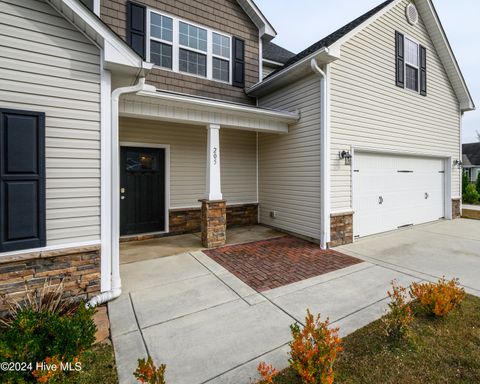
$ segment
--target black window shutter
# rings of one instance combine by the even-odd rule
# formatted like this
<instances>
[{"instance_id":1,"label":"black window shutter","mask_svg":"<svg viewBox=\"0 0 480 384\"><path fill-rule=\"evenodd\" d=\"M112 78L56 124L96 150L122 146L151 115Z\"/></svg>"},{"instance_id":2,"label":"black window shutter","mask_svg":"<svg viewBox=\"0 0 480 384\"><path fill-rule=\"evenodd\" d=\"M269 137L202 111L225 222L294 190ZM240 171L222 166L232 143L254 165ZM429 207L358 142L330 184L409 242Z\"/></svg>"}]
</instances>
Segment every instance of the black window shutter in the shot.
<instances>
[{"instance_id":1,"label":"black window shutter","mask_svg":"<svg viewBox=\"0 0 480 384\"><path fill-rule=\"evenodd\" d=\"M11 251L46 246L45 209L45 113L0 109L0 252Z\"/></svg>"},{"instance_id":2,"label":"black window shutter","mask_svg":"<svg viewBox=\"0 0 480 384\"><path fill-rule=\"evenodd\" d=\"M238 38L233 37L233 73L232 82L234 86L244 88L245 86L245 52L244 41Z\"/></svg>"},{"instance_id":3,"label":"black window shutter","mask_svg":"<svg viewBox=\"0 0 480 384\"><path fill-rule=\"evenodd\" d=\"M426 60L426 56L427 52L425 47L424 46L420 46L420 54L419 58L420 64L420 93L423 97L427 95L427 77Z\"/></svg>"},{"instance_id":4,"label":"black window shutter","mask_svg":"<svg viewBox=\"0 0 480 384\"><path fill-rule=\"evenodd\" d=\"M396 41L395 45L396 53L396 85L404 89L405 83L405 77L404 72L405 68L404 65L405 61L404 56L404 35L396 31L395 34Z\"/></svg>"},{"instance_id":5,"label":"black window shutter","mask_svg":"<svg viewBox=\"0 0 480 384\"><path fill-rule=\"evenodd\" d=\"M146 58L146 7L142 5L128 1L127 4L127 42L134 51L138 54L144 59Z\"/></svg>"}]
</instances>

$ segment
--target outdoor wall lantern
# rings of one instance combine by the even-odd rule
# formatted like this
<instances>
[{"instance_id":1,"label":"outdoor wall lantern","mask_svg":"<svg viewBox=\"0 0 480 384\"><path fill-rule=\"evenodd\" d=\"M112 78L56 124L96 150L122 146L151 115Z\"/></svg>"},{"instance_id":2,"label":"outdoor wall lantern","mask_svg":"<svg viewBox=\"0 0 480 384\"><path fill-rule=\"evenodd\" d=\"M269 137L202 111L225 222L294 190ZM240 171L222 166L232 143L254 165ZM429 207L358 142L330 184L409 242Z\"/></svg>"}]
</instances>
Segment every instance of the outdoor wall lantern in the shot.
<instances>
[{"instance_id":1,"label":"outdoor wall lantern","mask_svg":"<svg viewBox=\"0 0 480 384\"><path fill-rule=\"evenodd\" d=\"M352 157L351 153L348 151L343 150L345 151L339 151L339 159L344 159L345 161L345 165L351 165Z\"/></svg>"},{"instance_id":2,"label":"outdoor wall lantern","mask_svg":"<svg viewBox=\"0 0 480 384\"><path fill-rule=\"evenodd\" d=\"M461 169L463 165L462 161L458 160L454 160L453 162L453 166L459 168L457 169Z\"/></svg>"}]
</instances>

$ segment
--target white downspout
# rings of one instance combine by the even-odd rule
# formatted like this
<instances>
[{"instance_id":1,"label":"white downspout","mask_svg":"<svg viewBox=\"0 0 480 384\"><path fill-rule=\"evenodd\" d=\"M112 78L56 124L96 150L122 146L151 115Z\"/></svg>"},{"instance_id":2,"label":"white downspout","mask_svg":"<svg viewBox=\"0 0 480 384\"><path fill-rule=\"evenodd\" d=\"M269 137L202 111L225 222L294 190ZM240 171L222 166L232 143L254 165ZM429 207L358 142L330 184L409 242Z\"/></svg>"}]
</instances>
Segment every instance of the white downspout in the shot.
<instances>
[{"instance_id":1,"label":"white downspout","mask_svg":"<svg viewBox=\"0 0 480 384\"><path fill-rule=\"evenodd\" d=\"M119 245L120 229L119 225L120 211L120 181L119 158L119 100L121 95L131 93L135 93L142 90L150 90L151 86L145 84L145 77L141 77L135 85L115 89L111 94L111 165L112 169L111 176L111 245L111 290L102 293L89 300L86 305L89 307L94 307L119 297L121 293L120 263L119 256Z\"/></svg>"},{"instance_id":2,"label":"white downspout","mask_svg":"<svg viewBox=\"0 0 480 384\"><path fill-rule=\"evenodd\" d=\"M328 104L329 100L328 87L328 66L324 72L318 65L315 58L312 58L310 63L313 71L320 75L320 97L321 101L320 112L320 196L320 245L321 249L327 249L330 241L330 137L328 117Z\"/></svg>"}]
</instances>

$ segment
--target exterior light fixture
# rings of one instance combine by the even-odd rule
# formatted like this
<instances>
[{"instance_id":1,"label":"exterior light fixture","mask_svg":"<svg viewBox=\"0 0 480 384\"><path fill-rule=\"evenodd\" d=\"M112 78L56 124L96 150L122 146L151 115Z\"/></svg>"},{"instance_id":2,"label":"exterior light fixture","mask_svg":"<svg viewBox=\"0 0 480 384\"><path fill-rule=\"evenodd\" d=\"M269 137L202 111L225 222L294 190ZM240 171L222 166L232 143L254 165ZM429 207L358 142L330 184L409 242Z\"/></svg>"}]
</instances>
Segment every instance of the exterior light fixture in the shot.
<instances>
[{"instance_id":1,"label":"exterior light fixture","mask_svg":"<svg viewBox=\"0 0 480 384\"><path fill-rule=\"evenodd\" d=\"M453 166L459 168L457 169L461 169L463 165L462 161L458 160L454 160L453 162Z\"/></svg>"},{"instance_id":2,"label":"exterior light fixture","mask_svg":"<svg viewBox=\"0 0 480 384\"><path fill-rule=\"evenodd\" d=\"M349 151L344 151L346 150L339 152L339 159L344 159L345 161L345 165L351 165L352 157L352 156Z\"/></svg>"}]
</instances>

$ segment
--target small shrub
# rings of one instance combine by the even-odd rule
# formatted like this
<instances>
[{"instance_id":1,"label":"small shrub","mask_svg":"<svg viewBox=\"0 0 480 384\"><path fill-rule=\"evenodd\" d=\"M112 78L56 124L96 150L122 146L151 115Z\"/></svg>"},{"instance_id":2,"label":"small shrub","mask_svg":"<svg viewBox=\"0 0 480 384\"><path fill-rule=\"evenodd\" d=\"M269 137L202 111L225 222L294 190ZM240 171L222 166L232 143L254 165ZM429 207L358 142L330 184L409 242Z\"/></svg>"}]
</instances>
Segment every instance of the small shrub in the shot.
<instances>
[{"instance_id":1,"label":"small shrub","mask_svg":"<svg viewBox=\"0 0 480 384\"><path fill-rule=\"evenodd\" d=\"M480 174L478 174L476 182L476 188L478 193L480 194Z\"/></svg>"},{"instance_id":2,"label":"small shrub","mask_svg":"<svg viewBox=\"0 0 480 384\"><path fill-rule=\"evenodd\" d=\"M143 359L138 359L138 366L136 370L133 374L137 380L141 383L156 384L166 384L165 379L165 375L166 365L162 364L157 368L152 359L149 355L147 360Z\"/></svg>"},{"instance_id":3,"label":"small shrub","mask_svg":"<svg viewBox=\"0 0 480 384\"><path fill-rule=\"evenodd\" d=\"M406 336L413 320L413 315L411 307L408 301L407 289L400 285L399 286L395 280L392 283L392 290L387 292L390 302L388 305L389 311L382 319L387 336L393 340L398 340Z\"/></svg>"},{"instance_id":4,"label":"small shrub","mask_svg":"<svg viewBox=\"0 0 480 384\"><path fill-rule=\"evenodd\" d=\"M307 310L306 323L302 330L298 324L291 325L293 340L290 344L291 349L289 362L294 371L300 376L303 384L329 384L333 383L334 377L334 371L333 367L338 354L342 351L341 340L338 336L338 328L332 329L329 328L329 320L322 322L318 314L316 318Z\"/></svg>"},{"instance_id":5,"label":"small shrub","mask_svg":"<svg viewBox=\"0 0 480 384\"><path fill-rule=\"evenodd\" d=\"M16 303L6 298L3 302L11 302L10 311L8 317L2 321L2 328L0 332L0 362L21 362L32 363L33 368L39 362L55 359L65 362L73 362L79 354L91 346L95 340L96 327L92 317L96 309L88 309L81 303L65 302L61 300L63 289L45 284L43 290L28 294L23 302ZM32 382L35 378L29 370L22 372L8 372L7 379L1 378L1 382L27 382ZM37 372L37 380L41 383L54 380L48 376L47 372Z\"/></svg>"},{"instance_id":6,"label":"small shrub","mask_svg":"<svg viewBox=\"0 0 480 384\"><path fill-rule=\"evenodd\" d=\"M444 277L436 283L413 283L410 288L410 296L418 301L424 310L429 314L437 316L445 316L460 304L465 299L465 290L459 286L458 278L447 281Z\"/></svg>"},{"instance_id":7,"label":"small shrub","mask_svg":"<svg viewBox=\"0 0 480 384\"><path fill-rule=\"evenodd\" d=\"M277 370L270 364L267 365L265 362L261 362L258 366L257 368L257 372L262 376L262 380L259 383L272 384L274 383L273 378L279 374L278 370Z\"/></svg>"},{"instance_id":8,"label":"small shrub","mask_svg":"<svg viewBox=\"0 0 480 384\"><path fill-rule=\"evenodd\" d=\"M474 184L470 184L466 187L466 191L463 195L463 202L469 204L473 204L478 202L480 198L480 195L475 185Z\"/></svg>"}]
</instances>

